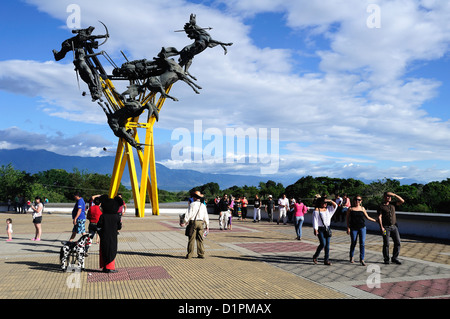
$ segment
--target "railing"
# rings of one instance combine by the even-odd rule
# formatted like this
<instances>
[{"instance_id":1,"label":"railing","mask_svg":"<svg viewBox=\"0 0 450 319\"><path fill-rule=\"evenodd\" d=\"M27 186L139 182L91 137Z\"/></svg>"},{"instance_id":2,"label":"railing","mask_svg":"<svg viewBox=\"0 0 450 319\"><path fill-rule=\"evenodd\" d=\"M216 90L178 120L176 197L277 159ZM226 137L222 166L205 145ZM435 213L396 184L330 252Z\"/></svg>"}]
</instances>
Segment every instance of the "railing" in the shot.
<instances>
[{"instance_id":1,"label":"railing","mask_svg":"<svg viewBox=\"0 0 450 319\"><path fill-rule=\"evenodd\" d=\"M396 212L397 222L401 235L409 235L428 238L450 240L450 214L421 213L411 212L403 212L400 211ZM380 230L378 223L366 220L366 226L367 230L376 232ZM310 207L305 217L304 223L308 225L312 225L312 214L313 208ZM346 228L346 222L340 222L332 222L332 227L341 228ZM247 219L253 219L253 206L249 205L248 208ZM368 210L369 216L377 220L377 214L375 210ZM261 218L267 221L268 217L267 213L263 208L261 211ZM274 220L276 221L278 217L278 211L276 208L274 215ZM213 213L214 211L213 207L209 207L209 213Z\"/></svg>"},{"instance_id":2,"label":"railing","mask_svg":"<svg viewBox=\"0 0 450 319\"><path fill-rule=\"evenodd\" d=\"M437 239L450 240L450 214L423 213L409 212L404 212L396 212L398 225L401 235L409 235ZM182 202L180 203L160 203L161 213L179 214L187 212L187 203ZM46 205L46 212L54 211L71 212L74 203L51 203ZM379 231L379 226L376 222L366 221L366 226L369 231ZM305 224L312 225L312 213L313 209L309 207L309 213L305 215ZM333 222L331 227L342 228L346 228L346 222ZM253 219L253 206L249 204L247 216L248 219ZM261 210L261 218L267 220L268 216L263 207ZM376 219L377 215L376 211L372 210L368 210L369 216ZM134 208L133 204L127 204L127 212L134 212ZM0 211L6 212L8 206L0 203ZM214 214L214 207L208 204L208 210L209 214ZM278 219L278 210L275 210L274 220ZM146 209L150 209L151 205L146 205Z\"/></svg>"}]
</instances>

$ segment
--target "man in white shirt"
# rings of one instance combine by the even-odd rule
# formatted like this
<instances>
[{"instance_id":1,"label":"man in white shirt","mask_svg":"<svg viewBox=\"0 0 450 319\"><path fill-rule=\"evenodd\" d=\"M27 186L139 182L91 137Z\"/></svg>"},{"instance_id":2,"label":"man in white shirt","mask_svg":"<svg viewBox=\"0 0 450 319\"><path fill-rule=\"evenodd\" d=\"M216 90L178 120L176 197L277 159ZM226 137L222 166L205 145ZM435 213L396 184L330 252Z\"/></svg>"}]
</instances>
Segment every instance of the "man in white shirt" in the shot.
<instances>
[{"instance_id":1,"label":"man in white shirt","mask_svg":"<svg viewBox=\"0 0 450 319\"><path fill-rule=\"evenodd\" d=\"M205 258L204 254L205 254L203 242L204 228L203 230L204 223L207 233L209 230L209 218L206 206L203 202L203 195L198 191L196 191L193 196L194 200L190 205L188 211L185 216L183 221L180 224L182 227L190 223L193 223L190 227L194 227L193 235L189 236L186 259L192 258L194 252L195 240L197 243L197 250L198 258Z\"/></svg>"},{"instance_id":2,"label":"man in white shirt","mask_svg":"<svg viewBox=\"0 0 450 319\"><path fill-rule=\"evenodd\" d=\"M287 211L289 208L289 201L284 193L281 198L278 200L279 210L279 214L277 222L278 225L280 221L282 217L284 225L286 225L287 217Z\"/></svg>"}]
</instances>

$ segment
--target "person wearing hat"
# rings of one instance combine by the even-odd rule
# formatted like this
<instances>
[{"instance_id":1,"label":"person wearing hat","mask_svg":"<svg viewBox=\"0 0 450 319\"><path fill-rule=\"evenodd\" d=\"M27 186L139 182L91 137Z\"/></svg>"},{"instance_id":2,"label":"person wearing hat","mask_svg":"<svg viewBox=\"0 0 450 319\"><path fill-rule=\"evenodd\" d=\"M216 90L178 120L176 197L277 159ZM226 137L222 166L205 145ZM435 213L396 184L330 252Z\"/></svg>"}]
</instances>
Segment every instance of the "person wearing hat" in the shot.
<instances>
[{"instance_id":1,"label":"person wearing hat","mask_svg":"<svg viewBox=\"0 0 450 319\"><path fill-rule=\"evenodd\" d=\"M118 230L122 228L120 216L118 212L121 203L119 198L110 199L108 195L101 195L99 198L100 204L100 208L102 212L97 224L98 233L100 236L100 267L103 271L108 273L117 272L115 269L115 258L117 254L118 242Z\"/></svg>"},{"instance_id":2,"label":"person wearing hat","mask_svg":"<svg viewBox=\"0 0 450 319\"><path fill-rule=\"evenodd\" d=\"M269 198L265 206L265 209L268 214L269 222L273 222L273 213L275 205L275 202L273 200L272 195L268 195Z\"/></svg>"},{"instance_id":3,"label":"person wearing hat","mask_svg":"<svg viewBox=\"0 0 450 319\"><path fill-rule=\"evenodd\" d=\"M193 196L194 201L190 204L188 211L185 215L183 220L180 224L181 227L185 226L189 223L193 223L194 230L191 236L189 236L187 250L186 259L192 258L194 251L195 242L197 242L197 252L198 258L205 258L205 253L203 241L204 239L204 224L206 227L206 231L209 231L209 218L206 206L203 202L203 195L199 191L195 191Z\"/></svg>"}]
</instances>

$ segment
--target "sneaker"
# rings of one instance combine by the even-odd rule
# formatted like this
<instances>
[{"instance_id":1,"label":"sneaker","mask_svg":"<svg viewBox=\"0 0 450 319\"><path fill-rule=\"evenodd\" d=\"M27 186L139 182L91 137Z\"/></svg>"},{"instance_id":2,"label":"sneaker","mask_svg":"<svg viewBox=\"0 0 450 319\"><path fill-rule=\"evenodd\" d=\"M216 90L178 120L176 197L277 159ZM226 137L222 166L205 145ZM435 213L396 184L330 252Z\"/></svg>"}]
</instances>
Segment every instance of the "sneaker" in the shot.
<instances>
[{"instance_id":1,"label":"sneaker","mask_svg":"<svg viewBox=\"0 0 450 319\"><path fill-rule=\"evenodd\" d=\"M403 264L397 259L392 259L392 261L391 259L392 263L399 265Z\"/></svg>"}]
</instances>

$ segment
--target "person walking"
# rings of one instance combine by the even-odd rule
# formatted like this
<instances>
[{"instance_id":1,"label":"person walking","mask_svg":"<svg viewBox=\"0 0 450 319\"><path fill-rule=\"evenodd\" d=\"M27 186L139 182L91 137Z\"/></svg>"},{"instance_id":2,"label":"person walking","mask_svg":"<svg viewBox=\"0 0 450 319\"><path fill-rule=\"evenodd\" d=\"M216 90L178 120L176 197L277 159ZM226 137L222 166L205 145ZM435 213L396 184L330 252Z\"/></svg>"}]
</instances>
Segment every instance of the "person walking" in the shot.
<instances>
[{"instance_id":1,"label":"person walking","mask_svg":"<svg viewBox=\"0 0 450 319\"><path fill-rule=\"evenodd\" d=\"M32 215L33 219L33 223L35 227L35 237L30 240L36 241L40 241L42 232L42 228L41 225L42 221L43 205L41 202L41 198L36 196L35 201L35 205L31 207L33 211Z\"/></svg>"},{"instance_id":2,"label":"person walking","mask_svg":"<svg viewBox=\"0 0 450 319\"><path fill-rule=\"evenodd\" d=\"M313 223L314 235L318 237L319 241L319 244L313 257L314 264L317 264L317 259L323 248L325 252L324 263L326 265L331 265L329 259L330 239L331 237L328 231L332 217L336 211L337 205L334 201L326 199L323 197L317 199L316 203L316 207L313 213Z\"/></svg>"},{"instance_id":3,"label":"person walking","mask_svg":"<svg viewBox=\"0 0 450 319\"><path fill-rule=\"evenodd\" d=\"M308 209L306 205L301 202L301 199L298 199L294 204L293 202L294 214L294 221L295 225L296 237L297 240L301 240L302 236L302 227L304 220L304 216L308 211Z\"/></svg>"},{"instance_id":4,"label":"person walking","mask_svg":"<svg viewBox=\"0 0 450 319\"><path fill-rule=\"evenodd\" d=\"M247 196L242 196L241 202L242 208L242 220L246 220L247 215L247 211L248 201L246 197Z\"/></svg>"},{"instance_id":5,"label":"person walking","mask_svg":"<svg viewBox=\"0 0 450 319\"><path fill-rule=\"evenodd\" d=\"M8 237L9 238L5 241L9 242L12 241L13 228L12 225L12 220L11 218L7 218L6 221L6 230Z\"/></svg>"},{"instance_id":6,"label":"person walking","mask_svg":"<svg viewBox=\"0 0 450 319\"><path fill-rule=\"evenodd\" d=\"M229 203L227 214L227 222L228 220L227 228L228 230L232 230L232 220L233 214L235 207L235 200L234 196L231 196L230 205Z\"/></svg>"},{"instance_id":7,"label":"person walking","mask_svg":"<svg viewBox=\"0 0 450 319\"><path fill-rule=\"evenodd\" d=\"M283 220L283 224L286 225L287 219L287 211L289 208L289 201L285 194L283 194L281 198L278 200L279 214L277 222L277 224L279 224L281 219Z\"/></svg>"},{"instance_id":8,"label":"person walking","mask_svg":"<svg viewBox=\"0 0 450 319\"><path fill-rule=\"evenodd\" d=\"M254 204L254 212L253 221L254 223L259 222L260 222L261 218L261 200L260 200L258 195L255 195Z\"/></svg>"},{"instance_id":9,"label":"person walking","mask_svg":"<svg viewBox=\"0 0 450 319\"><path fill-rule=\"evenodd\" d=\"M205 258L205 251L203 242L204 238L204 225L207 232L209 232L209 218L206 206L203 202L203 195L198 191L196 191L193 196L194 200L190 205L188 211L185 215L183 221L179 224L182 226L192 227L193 229L192 233L189 235L187 251L186 259L191 259L194 253L195 241L197 244L197 252L198 258Z\"/></svg>"},{"instance_id":10,"label":"person walking","mask_svg":"<svg viewBox=\"0 0 450 319\"><path fill-rule=\"evenodd\" d=\"M351 205L351 203L350 199L347 194L344 194L342 200L341 205L341 209L338 209L337 214L339 214L335 216L335 218L337 222L341 221L342 223L345 219L347 214L347 211Z\"/></svg>"},{"instance_id":11,"label":"person walking","mask_svg":"<svg viewBox=\"0 0 450 319\"><path fill-rule=\"evenodd\" d=\"M72 211L72 215L73 225L72 234L69 240L69 242L73 241L76 236L76 234L80 234L82 235L86 234L85 225L86 218L85 213L86 205L83 198L82 198L80 193L79 192L75 192L74 197L76 201L76 202Z\"/></svg>"},{"instance_id":12,"label":"person walking","mask_svg":"<svg viewBox=\"0 0 450 319\"><path fill-rule=\"evenodd\" d=\"M110 273L114 273L118 271L115 268L115 260L118 248L118 232L122 227L120 215L118 213L121 203L115 199L111 199L108 195L103 195L99 197L100 203L100 208L102 212L97 223L97 228L100 238L100 247L99 256L100 254L99 262L103 272Z\"/></svg>"},{"instance_id":13,"label":"person walking","mask_svg":"<svg viewBox=\"0 0 450 319\"><path fill-rule=\"evenodd\" d=\"M226 230L228 225L228 208L229 204L228 197L225 193L219 203L219 207L220 211L219 216L219 226L220 230Z\"/></svg>"},{"instance_id":14,"label":"person walking","mask_svg":"<svg viewBox=\"0 0 450 319\"><path fill-rule=\"evenodd\" d=\"M383 251L382 249L385 264L389 264L389 236L393 239L394 246L391 262L399 265L402 263L397 259L400 253L401 241L396 218L396 207L402 205L405 201L399 196L391 192L385 192L383 196L383 203L379 206L377 210L378 216L378 221L383 238ZM391 202L394 196L397 200L393 203Z\"/></svg>"},{"instance_id":15,"label":"person walking","mask_svg":"<svg viewBox=\"0 0 450 319\"><path fill-rule=\"evenodd\" d=\"M275 203L271 194L267 197L269 198L265 206L265 209L268 215L268 220L270 223L273 222L273 215L275 207Z\"/></svg>"},{"instance_id":16,"label":"person walking","mask_svg":"<svg viewBox=\"0 0 450 319\"><path fill-rule=\"evenodd\" d=\"M376 220L370 217L365 209L362 205L362 197L358 195L353 198L352 205L347 211L346 215L347 229L347 234L350 235L351 242L349 256L351 264L354 263L354 253L358 236L359 238L360 260L360 265L366 266L364 259L365 257L365 243L366 233L365 218L373 222L376 222Z\"/></svg>"},{"instance_id":17,"label":"person walking","mask_svg":"<svg viewBox=\"0 0 450 319\"><path fill-rule=\"evenodd\" d=\"M343 201L342 196L341 198L339 194L335 194L335 198L334 200L336 203L338 207L336 213L333 215L332 222L337 222L337 216L340 216L342 213L342 205Z\"/></svg>"},{"instance_id":18,"label":"person walking","mask_svg":"<svg viewBox=\"0 0 450 319\"><path fill-rule=\"evenodd\" d=\"M99 240L97 225L102 212L99 205L100 205L100 195L96 195L92 197L92 203L89 208L87 216L88 221L89 219L88 231L92 239L94 239L94 237L97 233L96 243L98 244Z\"/></svg>"}]
</instances>

